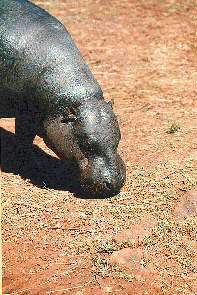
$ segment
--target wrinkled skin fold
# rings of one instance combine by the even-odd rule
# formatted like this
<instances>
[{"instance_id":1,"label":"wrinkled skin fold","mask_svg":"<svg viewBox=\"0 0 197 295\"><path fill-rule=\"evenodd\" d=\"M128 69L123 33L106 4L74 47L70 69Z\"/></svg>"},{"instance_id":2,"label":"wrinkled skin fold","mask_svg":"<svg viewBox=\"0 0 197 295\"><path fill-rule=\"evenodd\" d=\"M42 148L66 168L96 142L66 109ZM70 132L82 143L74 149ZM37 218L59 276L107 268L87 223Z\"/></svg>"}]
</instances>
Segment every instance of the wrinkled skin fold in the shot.
<instances>
[{"instance_id":1,"label":"wrinkled skin fold","mask_svg":"<svg viewBox=\"0 0 197 295\"><path fill-rule=\"evenodd\" d=\"M42 9L26 0L2 0L0 4L0 96L1 116L16 117L16 135L19 143L24 146L31 145L36 134L42 137L47 145L63 160L70 160L77 164L80 170L81 187L88 193L97 196L112 196L119 192L125 181L125 166L117 151L118 144L120 140L120 132L116 116L113 111L111 104L104 101L102 90L65 27L55 18Z\"/></svg>"}]
</instances>

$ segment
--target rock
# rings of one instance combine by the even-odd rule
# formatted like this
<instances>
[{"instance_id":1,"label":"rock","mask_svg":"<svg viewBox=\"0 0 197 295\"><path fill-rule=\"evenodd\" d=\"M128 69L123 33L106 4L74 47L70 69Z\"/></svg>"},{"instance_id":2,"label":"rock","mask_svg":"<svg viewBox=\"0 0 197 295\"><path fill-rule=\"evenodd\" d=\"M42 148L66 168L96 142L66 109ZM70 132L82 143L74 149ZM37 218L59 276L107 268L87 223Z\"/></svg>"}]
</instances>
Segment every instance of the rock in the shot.
<instances>
[{"instance_id":1,"label":"rock","mask_svg":"<svg viewBox=\"0 0 197 295\"><path fill-rule=\"evenodd\" d=\"M134 240L138 241L143 239L145 236L149 236L152 234L152 230L158 223L158 221L154 218L151 216L150 218L146 217L138 223L135 224L130 227L130 229L126 230L124 230L116 235L114 238L117 242L125 242L129 240L131 241Z\"/></svg>"},{"instance_id":2,"label":"rock","mask_svg":"<svg viewBox=\"0 0 197 295\"><path fill-rule=\"evenodd\" d=\"M196 217L197 215L197 192L196 190L192 190L186 193L185 193L177 205L174 210L174 215L176 218L177 219L181 220L185 219L189 217Z\"/></svg>"},{"instance_id":3,"label":"rock","mask_svg":"<svg viewBox=\"0 0 197 295\"><path fill-rule=\"evenodd\" d=\"M161 294L160 291L161 291L156 281L158 277L154 269L147 265L146 260L146 254L144 249L139 247L139 248L135 249L129 248L122 249L113 253L110 258L110 262L115 265L118 265L123 272L125 271L130 275L133 277L133 280L129 283L132 284L132 292L128 294ZM143 290L144 293L140 292Z\"/></svg>"}]
</instances>

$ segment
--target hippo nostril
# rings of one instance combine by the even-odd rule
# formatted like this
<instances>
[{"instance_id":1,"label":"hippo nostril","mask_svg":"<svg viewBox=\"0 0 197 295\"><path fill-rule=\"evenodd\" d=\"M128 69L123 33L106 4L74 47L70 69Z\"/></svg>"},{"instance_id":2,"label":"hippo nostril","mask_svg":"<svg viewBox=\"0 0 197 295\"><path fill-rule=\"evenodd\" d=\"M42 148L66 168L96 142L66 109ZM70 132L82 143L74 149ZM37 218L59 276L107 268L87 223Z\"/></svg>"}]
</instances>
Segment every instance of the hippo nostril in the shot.
<instances>
[{"instance_id":1,"label":"hippo nostril","mask_svg":"<svg viewBox=\"0 0 197 295\"><path fill-rule=\"evenodd\" d=\"M106 181L104 181L104 185L108 190L112 190L113 186L110 182Z\"/></svg>"}]
</instances>

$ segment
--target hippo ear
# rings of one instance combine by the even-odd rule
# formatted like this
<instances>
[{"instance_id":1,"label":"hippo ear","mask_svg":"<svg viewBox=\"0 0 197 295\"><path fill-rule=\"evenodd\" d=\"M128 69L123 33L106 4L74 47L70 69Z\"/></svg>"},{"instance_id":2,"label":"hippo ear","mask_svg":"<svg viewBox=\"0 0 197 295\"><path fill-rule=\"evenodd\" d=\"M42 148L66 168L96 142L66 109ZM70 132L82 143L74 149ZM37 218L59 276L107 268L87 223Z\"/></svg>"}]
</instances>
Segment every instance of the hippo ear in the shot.
<instances>
[{"instance_id":1,"label":"hippo ear","mask_svg":"<svg viewBox=\"0 0 197 295\"><path fill-rule=\"evenodd\" d=\"M113 109L114 101L115 100L111 100L106 103Z\"/></svg>"},{"instance_id":2,"label":"hippo ear","mask_svg":"<svg viewBox=\"0 0 197 295\"><path fill-rule=\"evenodd\" d=\"M73 122L77 120L77 116L76 111L73 107L68 107L64 109L64 115L63 113L64 121L65 123L69 122Z\"/></svg>"}]
</instances>

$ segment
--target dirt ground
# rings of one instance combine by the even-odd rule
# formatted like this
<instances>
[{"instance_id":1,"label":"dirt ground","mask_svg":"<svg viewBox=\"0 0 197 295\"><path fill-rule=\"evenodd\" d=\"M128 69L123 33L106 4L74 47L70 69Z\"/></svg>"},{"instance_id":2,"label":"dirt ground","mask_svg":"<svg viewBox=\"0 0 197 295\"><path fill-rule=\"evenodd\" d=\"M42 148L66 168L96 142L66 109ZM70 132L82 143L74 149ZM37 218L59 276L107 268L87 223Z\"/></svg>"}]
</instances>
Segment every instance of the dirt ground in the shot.
<instances>
[{"instance_id":1,"label":"dirt ground","mask_svg":"<svg viewBox=\"0 0 197 295\"><path fill-rule=\"evenodd\" d=\"M40 295L44 294L101 295L107 294L128 295L157 295L161 294L178 295L197 295L197 181L196 164L197 160L196 145L196 84L195 60L197 51L195 24L196 18L195 1L191 0L121 0L49 0L33 1L49 11L64 23L74 38L95 76L102 86L105 97L114 101L114 109L118 116L122 134L119 151L127 165L127 181L120 194L110 199L99 200L88 197L82 199L70 190L69 183L73 181L70 172L64 173L60 162L44 144L40 138L36 138L34 147L36 160L42 169L35 171L36 167L32 161L28 173L21 173L16 168L14 126L14 119L2 119L2 168L1 189L3 213L2 220L3 250L3 294Z\"/></svg>"}]
</instances>

